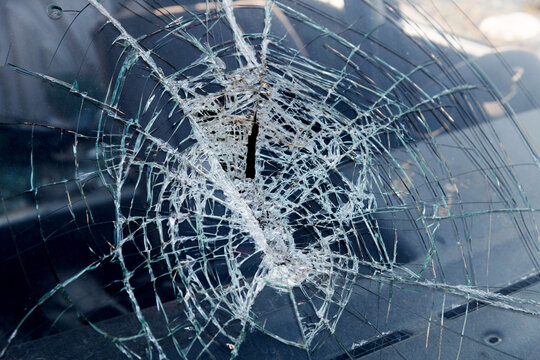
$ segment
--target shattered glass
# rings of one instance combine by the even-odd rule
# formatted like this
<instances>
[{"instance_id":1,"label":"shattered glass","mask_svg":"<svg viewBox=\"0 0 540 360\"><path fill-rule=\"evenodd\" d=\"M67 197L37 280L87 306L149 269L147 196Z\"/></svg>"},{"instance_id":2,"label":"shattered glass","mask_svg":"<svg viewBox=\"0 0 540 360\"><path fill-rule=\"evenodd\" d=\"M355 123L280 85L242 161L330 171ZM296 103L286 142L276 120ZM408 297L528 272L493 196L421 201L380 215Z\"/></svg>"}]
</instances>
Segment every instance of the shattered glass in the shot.
<instances>
[{"instance_id":1,"label":"shattered glass","mask_svg":"<svg viewBox=\"0 0 540 360\"><path fill-rule=\"evenodd\" d=\"M497 51L489 43L453 34L432 7L407 0L134 0L4 1L0 5L0 201L0 266L2 293L0 304L0 359L126 358L137 359L403 359L532 358L537 351L540 304L539 209L540 162L538 149L540 108L535 87L528 86L540 73L539 59L525 51ZM465 23L468 14L454 10Z\"/></svg>"}]
</instances>

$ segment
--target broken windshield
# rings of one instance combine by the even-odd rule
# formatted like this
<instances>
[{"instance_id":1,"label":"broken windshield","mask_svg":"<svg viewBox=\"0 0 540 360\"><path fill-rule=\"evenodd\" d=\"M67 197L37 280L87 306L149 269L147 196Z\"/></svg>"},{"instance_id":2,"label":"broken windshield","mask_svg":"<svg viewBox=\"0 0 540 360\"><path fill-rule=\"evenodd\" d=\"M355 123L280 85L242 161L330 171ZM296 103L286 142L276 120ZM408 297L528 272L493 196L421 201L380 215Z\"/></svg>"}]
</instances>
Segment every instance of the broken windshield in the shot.
<instances>
[{"instance_id":1,"label":"broken windshield","mask_svg":"<svg viewBox=\"0 0 540 360\"><path fill-rule=\"evenodd\" d=\"M539 245L540 165L537 145L539 108L534 85L540 69L536 53L520 48L497 50L457 5L447 6L425 1L291 0L96 0L19 2L7 0L0 5L0 157L0 211L2 294L0 302L0 359L42 358L271 359L388 359L531 358L536 345L531 336L539 324ZM496 30L492 19L482 24L485 35Z\"/></svg>"}]
</instances>

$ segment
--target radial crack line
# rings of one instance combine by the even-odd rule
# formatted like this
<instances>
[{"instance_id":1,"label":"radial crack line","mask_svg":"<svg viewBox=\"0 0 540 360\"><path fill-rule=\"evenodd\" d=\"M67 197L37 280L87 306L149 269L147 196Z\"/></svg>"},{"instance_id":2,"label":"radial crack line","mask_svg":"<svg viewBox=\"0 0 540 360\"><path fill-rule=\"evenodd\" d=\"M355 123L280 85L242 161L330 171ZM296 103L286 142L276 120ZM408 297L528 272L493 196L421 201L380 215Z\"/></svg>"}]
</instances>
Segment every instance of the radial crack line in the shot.
<instances>
[{"instance_id":1,"label":"radial crack line","mask_svg":"<svg viewBox=\"0 0 540 360\"><path fill-rule=\"evenodd\" d=\"M232 0L223 0L223 8L234 35L234 38L238 48L248 63L248 67L254 67L258 65L254 51L252 47L245 41L243 33L236 21L233 10Z\"/></svg>"}]
</instances>

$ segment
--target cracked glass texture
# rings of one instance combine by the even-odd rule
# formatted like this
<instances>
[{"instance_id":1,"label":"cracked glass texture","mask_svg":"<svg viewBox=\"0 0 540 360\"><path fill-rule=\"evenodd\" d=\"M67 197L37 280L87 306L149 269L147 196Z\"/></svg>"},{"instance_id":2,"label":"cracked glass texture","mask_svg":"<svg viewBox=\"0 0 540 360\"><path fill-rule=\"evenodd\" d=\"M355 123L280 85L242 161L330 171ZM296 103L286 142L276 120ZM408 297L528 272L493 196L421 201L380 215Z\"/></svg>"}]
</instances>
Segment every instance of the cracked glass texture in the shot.
<instances>
[{"instance_id":1,"label":"cracked glass texture","mask_svg":"<svg viewBox=\"0 0 540 360\"><path fill-rule=\"evenodd\" d=\"M133 1L7 1L0 4L0 134L1 138L0 210L2 294L0 306L0 356L5 358L260 359L403 359L532 358L538 350L539 256L540 165L536 143L540 136L537 90L529 84L540 74L538 59L526 50L498 51L484 42L456 36L425 7L410 1L137 0ZM465 24L468 17L456 7L455 12Z\"/></svg>"}]
</instances>

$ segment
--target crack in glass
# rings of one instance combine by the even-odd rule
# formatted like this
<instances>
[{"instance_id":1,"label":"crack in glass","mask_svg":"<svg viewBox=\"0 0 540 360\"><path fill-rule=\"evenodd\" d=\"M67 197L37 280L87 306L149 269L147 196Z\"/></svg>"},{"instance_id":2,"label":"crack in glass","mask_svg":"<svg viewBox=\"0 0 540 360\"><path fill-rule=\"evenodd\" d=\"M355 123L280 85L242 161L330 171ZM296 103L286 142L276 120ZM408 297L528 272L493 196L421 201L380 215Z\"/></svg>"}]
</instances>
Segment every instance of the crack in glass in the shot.
<instances>
[{"instance_id":1,"label":"crack in glass","mask_svg":"<svg viewBox=\"0 0 540 360\"><path fill-rule=\"evenodd\" d=\"M90 0L68 3L6 8L12 20L36 10L36 22L58 30L36 35L36 53L42 48L44 62L20 52L28 38L14 36L0 56L5 59L0 75L4 161L13 157L1 178L2 234L7 249L1 269L17 268L18 304L3 303L0 358L29 341L75 329L88 329L128 358L182 359L293 356L312 359L345 359L384 354L390 358L417 358L418 350L439 358L465 358L474 346L501 357L521 358L504 349L505 339L497 330L472 336L466 324L487 311L498 311L538 321L538 199L537 102L501 54L486 45L462 41L432 19L425 9L407 1L179 1L140 0L119 2ZM497 74L512 81L509 93L492 78ZM528 100L526 105L512 103L516 93ZM483 58L496 63L498 67L482 68ZM421 346L400 346L420 339Z\"/></svg>"}]
</instances>

